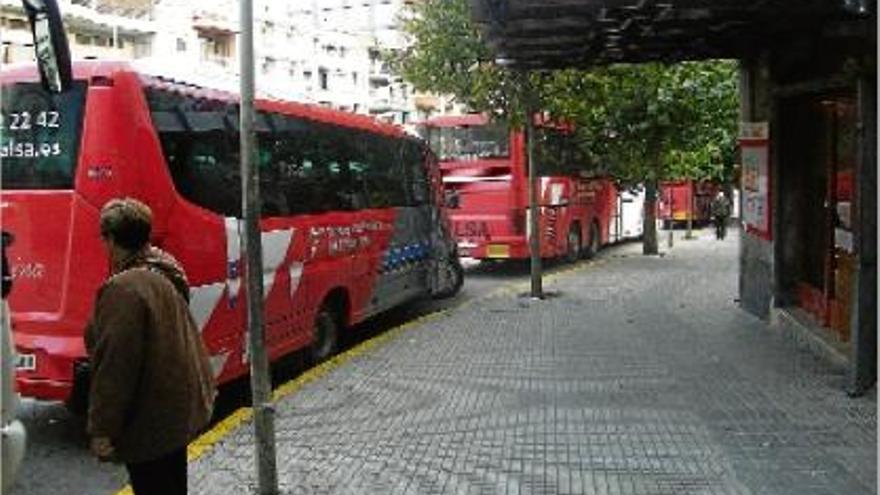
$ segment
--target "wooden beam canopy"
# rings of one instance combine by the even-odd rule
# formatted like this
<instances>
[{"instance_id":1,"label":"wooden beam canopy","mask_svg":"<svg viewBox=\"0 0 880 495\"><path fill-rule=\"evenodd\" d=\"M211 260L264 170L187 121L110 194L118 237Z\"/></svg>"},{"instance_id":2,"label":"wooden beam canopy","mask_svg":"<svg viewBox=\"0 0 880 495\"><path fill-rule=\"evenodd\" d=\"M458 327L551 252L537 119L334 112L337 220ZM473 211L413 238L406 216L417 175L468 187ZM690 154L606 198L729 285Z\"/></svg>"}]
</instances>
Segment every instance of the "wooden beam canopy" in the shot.
<instances>
[{"instance_id":1,"label":"wooden beam canopy","mask_svg":"<svg viewBox=\"0 0 880 495\"><path fill-rule=\"evenodd\" d=\"M525 0L470 0L472 15L496 58L513 67L528 69L584 68L590 66L651 61L675 61L720 58L748 58L768 43L795 35L808 35L813 31L818 38L829 22L865 22L876 7L877 0Z\"/></svg>"}]
</instances>

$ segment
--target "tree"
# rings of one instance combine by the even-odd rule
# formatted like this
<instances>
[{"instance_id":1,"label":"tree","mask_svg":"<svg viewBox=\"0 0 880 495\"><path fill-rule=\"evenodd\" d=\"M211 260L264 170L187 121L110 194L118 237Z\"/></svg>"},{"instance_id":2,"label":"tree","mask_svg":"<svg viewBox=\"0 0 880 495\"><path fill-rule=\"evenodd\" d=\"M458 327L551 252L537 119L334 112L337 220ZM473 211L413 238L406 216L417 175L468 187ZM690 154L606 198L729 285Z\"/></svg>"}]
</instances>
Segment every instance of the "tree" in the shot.
<instances>
[{"instance_id":1,"label":"tree","mask_svg":"<svg viewBox=\"0 0 880 495\"><path fill-rule=\"evenodd\" d=\"M668 178L730 178L734 158L737 112L736 65L729 61L714 61L665 64L616 65L585 70L564 70L529 74L527 82L494 63L490 49L482 43L471 20L467 0L427 0L411 4L411 15L404 21L404 31L412 38L408 49L388 54L392 67L419 90L453 95L474 110L508 118L512 126L521 123L528 102L555 118L564 119L574 124L589 163L627 183L643 183L646 188L644 254L656 254L658 250L654 214L659 181Z\"/></svg>"},{"instance_id":2,"label":"tree","mask_svg":"<svg viewBox=\"0 0 880 495\"><path fill-rule=\"evenodd\" d=\"M670 65L654 63L596 68L585 74L575 72L554 81L564 83L563 88L556 87L551 106L558 114L575 122L587 152L606 164L608 170L624 181L644 183L646 190L646 202L643 253L657 254L656 224L654 215L659 181L670 178L685 178L698 179L723 178L725 168L732 169L737 109L735 64L724 61L679 63Z\"/></svg>"}]
</instances>

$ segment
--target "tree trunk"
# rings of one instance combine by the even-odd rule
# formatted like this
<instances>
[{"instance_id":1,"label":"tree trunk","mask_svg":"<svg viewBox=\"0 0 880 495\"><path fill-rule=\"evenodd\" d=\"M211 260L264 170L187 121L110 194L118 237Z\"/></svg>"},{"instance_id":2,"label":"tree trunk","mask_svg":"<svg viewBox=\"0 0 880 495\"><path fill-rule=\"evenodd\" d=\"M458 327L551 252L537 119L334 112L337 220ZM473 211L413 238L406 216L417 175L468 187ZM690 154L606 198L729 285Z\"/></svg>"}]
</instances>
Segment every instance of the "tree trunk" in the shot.
<instances>
[{"instance_id":1,"label":"tree trunk","mask_svg":"<svg viewBox=\"0 0 880 495\"><path fill-rule=\"evenodd\" d=\"M644 207L643 234L643 255L654 255L658 254L658 247L656 223L657 180L648 180L646 183L646 190Z\"/></svg>"}]
</instances>

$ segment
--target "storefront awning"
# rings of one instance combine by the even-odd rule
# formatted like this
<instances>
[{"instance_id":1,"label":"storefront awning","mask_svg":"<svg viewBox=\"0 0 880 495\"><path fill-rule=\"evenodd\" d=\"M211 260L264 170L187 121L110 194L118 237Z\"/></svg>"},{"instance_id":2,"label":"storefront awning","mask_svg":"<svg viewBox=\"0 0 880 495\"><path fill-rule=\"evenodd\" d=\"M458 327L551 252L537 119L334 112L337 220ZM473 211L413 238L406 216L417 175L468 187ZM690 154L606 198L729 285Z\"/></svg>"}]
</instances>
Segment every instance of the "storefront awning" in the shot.
<instances>
[{"instance_id":1,"label":"storefront awning","mask_svg":"<svg viewBox=\"0 0 880 495\"><path fill-rule=\"evenodd\" d=\"M518 68L533 69L552 69L590 66L629 62L697 60L715 58L747 58L758 53L759 48L782 38L813 33L817 36L836 24L858 22L876 10L876 0L469 0L473 17L497 60Z\"/></svg>"}]
</instances>

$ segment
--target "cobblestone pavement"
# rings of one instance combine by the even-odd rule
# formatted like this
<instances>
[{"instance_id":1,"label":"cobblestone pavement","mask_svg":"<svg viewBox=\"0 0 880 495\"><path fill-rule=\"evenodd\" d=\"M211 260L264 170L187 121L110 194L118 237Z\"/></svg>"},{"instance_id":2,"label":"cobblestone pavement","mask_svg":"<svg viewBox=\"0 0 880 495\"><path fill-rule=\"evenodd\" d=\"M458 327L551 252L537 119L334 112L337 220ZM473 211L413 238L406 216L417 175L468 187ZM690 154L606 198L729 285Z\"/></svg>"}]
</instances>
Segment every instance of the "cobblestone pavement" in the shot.
<instances>
[{"instance_id":1,"label":"cobblestone pavement","mask_svg":"<svg viewBox=\"0 0 880 495\"><path fill-rule=\"evenodd\" d=\"M724 242L713 241L705 230L697 240L678 242L664 257L642 257L637 243L545 283L553 296L541 302L524 299L512 292L495 295L403 331L384 345L370 349L277 403L278 468L282 494L616 494L673 495L734 494L849 495L877 493L876 395L852 400L844 394L844 370L800 350L736 306L736 231ZM256 484L251 424L247 422L190 465L190 493L212 495L252 493Z\"/></svg>"}]
</instances>

